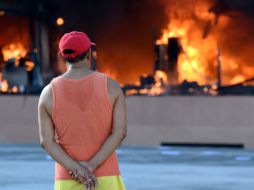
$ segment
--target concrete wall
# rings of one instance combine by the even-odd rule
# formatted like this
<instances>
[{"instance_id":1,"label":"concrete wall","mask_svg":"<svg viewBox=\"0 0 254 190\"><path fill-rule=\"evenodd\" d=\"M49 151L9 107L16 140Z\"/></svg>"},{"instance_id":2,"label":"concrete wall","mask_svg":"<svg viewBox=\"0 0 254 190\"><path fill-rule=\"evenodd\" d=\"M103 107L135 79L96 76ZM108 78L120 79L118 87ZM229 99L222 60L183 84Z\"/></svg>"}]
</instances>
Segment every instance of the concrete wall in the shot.
<instances>
[{"instance_id":1,"label":"concrete wall","mask_svg":"<svg viewBox=\"0 0 254 190\"><path fill-rule=\"evenodd\" d=\"M36 96L0 96L0 143L4 142L5 143L35 143L39 142L38 137L37 111L38 97Z\"/></svg>"},{"instance_id":2,"label":"concrete wall","mask_svg":"<svg viewBox=\"0 0 254 190\"><path fill-rule=\"evenodd\" d=\"M177 143L236 143L243 144L247 147L254 147L254 97L204 97L200 96L190 97L187 96L183 97L130 97L126 98L128 114L128 135L124 143L130 145L158 145L162 142ZM0 96L0 142L11 143L34 143L38 142L37 108L38 97L28 96Z\"/></svg>"},{"instance_id":3,"label":"concrete wall","mask_svg":"<svg viewBox=\"0 0 254 190\"><path fill-rule=\"evenodd\" d=\"M129 134L126 143L131 144L139 144L150 145L159 144L160 142L179 143L238 143L243 144L247 147L254 147L254 97L204 97L200 96L190 97L129 97L127 100L128 114Z\"/></svg>"}]
</instances>

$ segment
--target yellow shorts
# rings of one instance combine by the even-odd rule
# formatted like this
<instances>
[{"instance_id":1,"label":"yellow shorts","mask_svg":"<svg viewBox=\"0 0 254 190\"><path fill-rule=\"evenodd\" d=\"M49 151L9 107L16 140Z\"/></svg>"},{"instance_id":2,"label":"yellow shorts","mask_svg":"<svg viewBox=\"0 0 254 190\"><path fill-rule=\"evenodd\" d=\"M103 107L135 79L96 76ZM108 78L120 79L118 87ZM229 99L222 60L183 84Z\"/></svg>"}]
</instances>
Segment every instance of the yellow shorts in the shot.
<instances>
[{"instance_id":1,"label":"yellow shorts","mask_svg":"<svg viewBox=\"0 0 254 190\"><path fill-rule=\"evenodd\" d=\"M93 190L126 190L125 187L124 183L121 176L104 176L102 177L97 177L98 183L95 189ZM79 183L74 180L56 180L54 186L54 190L85 190L85 189L84 185Z\"/></svg>"}]
</instances>

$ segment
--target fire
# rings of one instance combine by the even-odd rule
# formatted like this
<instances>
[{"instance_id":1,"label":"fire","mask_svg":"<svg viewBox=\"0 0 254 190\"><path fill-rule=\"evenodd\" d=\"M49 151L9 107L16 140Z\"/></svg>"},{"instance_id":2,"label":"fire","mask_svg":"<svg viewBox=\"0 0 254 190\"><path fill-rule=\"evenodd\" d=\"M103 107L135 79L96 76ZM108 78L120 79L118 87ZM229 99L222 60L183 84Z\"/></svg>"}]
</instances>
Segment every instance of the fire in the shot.
<instances>
[{"instance_id":1,"label":"fire","mask_svg":"<svg viewBox=\"0 0 254 190\"><path fill-rule=\"evenodd\" d=\"M0 82L0 92L4 92L4 93L8 92L9 85L7 81L8 80L2 80L4 81Z\"/></svg>"},{"instance_id":2,"label":"fire","mask_svg":"<svg viewBox=\"0 0 254 190\"><path fill-rule=\"evenodd\" d=\"M166 89L166 85L168 82L167 74L165 72L158 70L155 72L154 79L154 83L149 90L149 88L140 89L139 91L133 90L129 91L127 95L140 94L146 94L152 96L160 95L164 93L165 93ZM139 82L135 83L138 84L138 83Z\"/></svg>"},{"instance_id":3,"label":"fire","mask_svg":"<svg viewBox=\"0 0 254 190\"><path fill-rule=\"evenodd\" d=\"M4 81L0 81L0 92L5 93L18 93L19 90L17 86L13 86L11 89L7 80L2 80Z\"/></svg>"},{"instance_id":4,"label":"fire","mask_svg":"<svg viewBox=\"0 0 254 190\"><path fill-rule=\"evenodd\" d=\"M157 70L154 75L154 83L152 84L150 88L134 89L127 90L125 94L126 96L137 95L137 94L141 95L145 95L152 96L161 95L165 93L166 91L166 87L168 83L168 79L167 74L163 71ZM140 82L138 80L135 84L136 86L140 86ZM143 75L143 77L147 77L147 75Z\"/></svg>"},{"instance_id":5,"label":"fire","mask_svg":"<svg viewBox=\"0 0 254 190\"><path fill-rule=\"evenodd\" d=\"M20 62L20 59L25 57L27 55L27 51L21 43L12 43L8 45L7 45L2 48L3 58L5 62L10 61L8 60L13 59L14 62L16 67L18 67ZM5 93L18 93L19 91L19 90L18 86L13 86L13 84L9 83L5 78L3 81L1 76L0 79L0 92ZM32 61L26 60L28 61L25 61L26 70L28 71L32 71L34 67L34 63Z\"/></svg>"},{"instance_id":6,"label":"fire","mask_svg":"<svg viewBox=\"0 0 254 190\"><path fill-rule=\"evenodd\" d=\"M158 70L155 73L154 77L155 81L154 84L153 84L151 89L148 89L146 93L149 95L155 96L153 95L159 95L164 93L166 89L165 87L168 82L167 74L165 72Z\"/></svg>"},{"instance_id":7,"label":"fire","mask_svg":"<svg viewBox=\"0 0 254 190\"><path fill-rule=\"evenodd\" d=\"M16 86L14 86L11 91L13 92L11 93L18 93L18 87Z\"/></svg>"},{"instance_id":8,"label":"fire","mask_svg":"<svg viewBox=\"0 0 254 190\"><path fill-rule=\"evenodd\" d=\"M200 84L206 84L209 77L209 72L206 71L209 69L210 64L214 66L216 65L216 55L217 47L216 40L214 36L209 36L203 39L203 32L200 28L196 26L196 21L192 18L175 18L172 14L170 17L170 23L168 24L168 28L162 31L162 37L155 43L160 44L168 44L168 38L175 37L179 39L182 49L182 51L179 56L178 65L178 82L182 82L183 80L192 81L196 81ZM208 6L206 9L202 6L203 7L197 7L195 12L197 17L206 21L214 17L208 12Z\"/></svg>"},{"instance_id":9,"label":"fire","mask_svg":"<svg viewBox=\"0 0 254 190\"><path fill-rule=\"evenodd\" d=\"M168 39L173 37L178 39L182 49L179 55L177 68L178 76L178 82L180 83L186 80L190 82L195 81L202 85L215 83L217 79L216 71L218 55L218 49L222 44L219 40L219 35L226 35L219 32L230 24L230 17L224 15L220 17L210 10L213 5L211 1L206 0L204 1L187 1L181 0L173 3L172 0L168 10L169 22L167 28L163 29L161 37L156 42L157 45L164 44L168 44ZM253 76L254 73L243 69L239 70L241 63L236 57L222 51L221 55L222 79L224 84L234 84L246 80L248 76Z\"/></svg>"},{"instance_id":10,"label":"fire","mask_svg":"<svg viewBox=\"0 0 254 190\"><path fill-rule=\"evenodd\" d=\"M21 43L14 43L7 45L3 47L2 51L4 59L4 61L8 61L10 59L15 59L15 64L17 67L19 63L19 59L23 57L27 54L27 50L25 49Z\"/></svg>"}]
</instances>

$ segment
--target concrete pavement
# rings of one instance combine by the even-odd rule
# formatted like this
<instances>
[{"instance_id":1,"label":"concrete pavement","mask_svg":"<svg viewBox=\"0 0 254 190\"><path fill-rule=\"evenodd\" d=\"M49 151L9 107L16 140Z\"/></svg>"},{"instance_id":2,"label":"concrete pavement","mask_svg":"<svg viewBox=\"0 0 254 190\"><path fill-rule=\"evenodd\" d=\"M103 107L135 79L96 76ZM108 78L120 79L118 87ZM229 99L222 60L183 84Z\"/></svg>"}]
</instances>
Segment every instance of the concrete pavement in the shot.
<instances>
[{"instance_id":1,"label":"concrete pavement","mask_svg":"<svg viewBox=\"0 0 254 190\"><path fill-rule=\"evenodd\" d=\"M122 147L117 150L119 157L120 167L124 181L128 190L158 190L162 189L185 190L252 190L254 186L254 151L241 149L201 148L166 147ZM48 190L53 189L53 169L54 163L46 153L37 145L1 145L0 146L0 190Z\"/></svg>"}]
</instances>

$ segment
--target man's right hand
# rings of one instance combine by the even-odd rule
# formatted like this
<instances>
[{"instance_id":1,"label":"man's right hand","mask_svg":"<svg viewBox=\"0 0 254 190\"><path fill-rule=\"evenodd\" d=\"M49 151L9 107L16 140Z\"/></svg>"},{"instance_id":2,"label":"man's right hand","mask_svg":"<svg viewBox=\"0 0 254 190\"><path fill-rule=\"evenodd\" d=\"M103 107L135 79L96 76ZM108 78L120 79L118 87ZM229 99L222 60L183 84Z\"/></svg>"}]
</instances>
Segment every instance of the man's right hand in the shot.
<instances>
[{"instance_id":1,"label":"man's right hand","mask_svg":"<svg viewBox=\"0 0 254 190\"><path fill-rule=\"evenodd\" d=\"M93 190L97 184L97 180L95 175L86 167L84 166L80 166L80 168L76 170L72 171L69 172L73 179L79 182L84 184L86 188L86 190Z\"/></svg>"}]
</instances>

